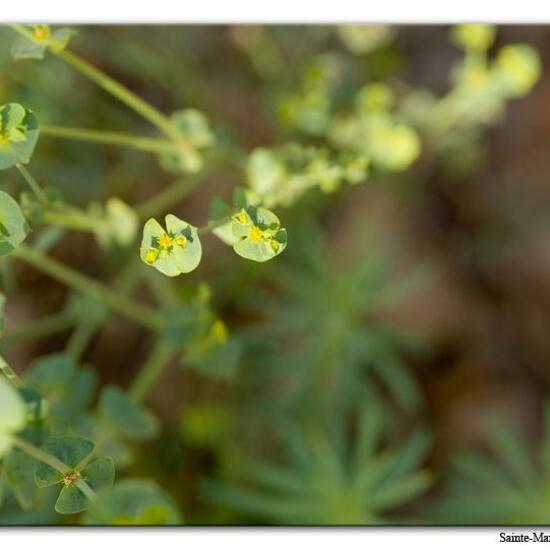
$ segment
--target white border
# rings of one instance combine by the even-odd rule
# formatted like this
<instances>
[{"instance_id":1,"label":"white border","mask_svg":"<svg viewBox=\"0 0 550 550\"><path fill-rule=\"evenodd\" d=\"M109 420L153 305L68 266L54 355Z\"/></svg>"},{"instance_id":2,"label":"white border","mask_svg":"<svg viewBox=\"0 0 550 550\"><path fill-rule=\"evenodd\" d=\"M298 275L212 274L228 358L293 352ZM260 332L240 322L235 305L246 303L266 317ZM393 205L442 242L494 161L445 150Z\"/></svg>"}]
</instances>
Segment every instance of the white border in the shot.
<instances>
[{"instance_id":1,"label":"white border","mask_svg":"<svg viewBox=\"0 0 550 550\"><path fill-rule=\"evenodd\" d=\"M314 23L385 22L409 24L420 23L432 24L460 22L531 23L550 23L550 2L543 0L522 0L518 2L490 0L465 0L445 2L440 0L339 0L335 1L319 0L278 0L274 1L264 0L151 0L97 0L93 2L69 0L26 0L19 2L2 0L0 22L18 22L41 21L55 23L202 23Z\"/></svg>"}]
</instances>

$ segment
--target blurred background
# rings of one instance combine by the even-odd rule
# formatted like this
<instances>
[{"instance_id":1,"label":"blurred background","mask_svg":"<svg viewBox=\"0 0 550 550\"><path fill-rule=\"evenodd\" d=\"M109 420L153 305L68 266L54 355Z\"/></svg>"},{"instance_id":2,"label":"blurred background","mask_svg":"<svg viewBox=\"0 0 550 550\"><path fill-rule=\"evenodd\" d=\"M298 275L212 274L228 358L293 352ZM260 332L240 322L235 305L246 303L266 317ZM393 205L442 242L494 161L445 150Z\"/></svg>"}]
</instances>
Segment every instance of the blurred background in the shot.
<instances>
[{"instance_id":1,"label":"blurred background","mask_svg":"<svg viewBox=\"0 0 550 550\"><path fill-rule=\"evenodd\" d=\"M197 271L170 282L184 301L207 282L211 304L239 345L238 358L217 357L214 365L176 364L166 370L145 402L163 422L159 438L132 447L133 457L116 470L119 477L152 477L172 496L188 524L267 524L550 523L550 426L544 423L545 403L550 394L550 106L550 77L545 70L550 54L550 29L536 26L500 26L486 56L492 60L505 44L529 44L540 56L542 71L532 90L520 97L466 96L469 110L440 116L433 105L462 87L460 68L465 55L446 26L369 27L368 32L329 26L80 26L69 47L166 113L191 107L206 113L219 144L199 175L175 175L164 171L153 156L126 149L41 136L31 170L42 183L59 187L68 203L81 206L117 195L130 205L145 204L178 179L190 182L188 191L165 209L197 225L204 225L213 195L230 201L234 186L247 184L246 157L256 147L275 149L290 141L319 147L332 146L327 118L352 110L358 91L367 84L383 82L395 95L394 117L415 129L421 146L413 161L395 169L372 168L364 182L324 193L314 188L275 209L290 234L285 253L264 265L245 261L212 235L203 238L204 258ZM13 30L0 28L0 102L17 101L34 110L41 123L155 135L148 124L53 55L40 61L12 61ZM6 295L6 330L1 350L21 373L39 357L65 350L72 331L61 323L37 333L26 329L32 321L62 312L70 295L68 289L26 265L4 261L2 267ZM110 314L90 338L80 360L96 370L100 384L128 385L151 348L151 336L130 321ZM101 250L88 232L65 232L49 253L78 270L110 284L134 255ZM69 522L47 508L21 512L8 496L0 514L2 523ZM16 194L24 187L16 172L0 172L0 186ZM154 303L146 285L136 286L135 298ZM440 134L427 126L443 118Z\"/></svg>"}]
</instances>

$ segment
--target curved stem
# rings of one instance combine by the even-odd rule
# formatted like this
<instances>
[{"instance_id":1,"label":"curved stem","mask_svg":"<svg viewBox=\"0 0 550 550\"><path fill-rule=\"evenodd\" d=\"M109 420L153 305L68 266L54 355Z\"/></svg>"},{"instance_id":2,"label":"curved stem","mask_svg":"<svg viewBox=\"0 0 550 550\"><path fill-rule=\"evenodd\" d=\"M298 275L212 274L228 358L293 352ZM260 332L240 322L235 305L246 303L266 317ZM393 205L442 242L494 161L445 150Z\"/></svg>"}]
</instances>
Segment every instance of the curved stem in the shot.
<instances>
[{"instance_id":1,"label":"curved stem","mask_svg":"<svg viewBox=\"0 0 550 550\"><path fill-rule=\"evenodd\" d=\"M78 140L108 145L121 146L152 153L173 153L178 147L172 142L154 138L147 138L130 134L110 131L104 131L74 127L65 127L49 125L42 125L40 128L40 134L52 137Z\"/></svg>"},{"instance_id":2,"label":"curved stem","mask_svg":"<svg viewBox=\"0 0 550 550\"><path fill-rule=\"evenodd\" d=\"M157 331L163 327L163 317L156 311L149 307L133 301L114 291L103 284L66 266L50 257L34 249L22 244L11 255L31 265L77 291L103 304L110 309L119 313L151 330Z\"/></svg>"},{"instance_id":3,"label":"curved stem","mask_svg":"<svg viewBox=\"0 0 550 550\"><path fill-rule=\"evenodd\" d=\"M45 204L48 202L46 196L38 183L26 168L21 164L17 164L15 165L35 195L41 203Z\"/></svg>"}]
</instances>

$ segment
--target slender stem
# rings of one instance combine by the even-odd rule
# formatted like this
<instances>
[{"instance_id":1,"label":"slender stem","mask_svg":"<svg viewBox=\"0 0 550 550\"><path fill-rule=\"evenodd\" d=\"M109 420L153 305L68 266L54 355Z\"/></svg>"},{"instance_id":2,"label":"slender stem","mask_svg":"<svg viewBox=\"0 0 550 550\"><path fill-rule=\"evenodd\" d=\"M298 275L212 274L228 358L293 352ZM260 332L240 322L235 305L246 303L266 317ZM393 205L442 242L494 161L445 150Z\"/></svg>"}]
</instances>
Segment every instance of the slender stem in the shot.
<instances>
[{"instance_id":1,"label":"slender stem","mask_svg":"<svg viewBox=\"0 0 550 550\"><path fill-rule=\"evenodd\" d=\"M15 436L14 441L15 447L22 451L33 458L48 465L60 473L64 476L73 472L73 469L51 454L46 452L23 439ZM79 479L75 484L90 501L96 498L96 494L86 481Z\"/></svg>"},{"instance_id":2,"label":"slender stem","mask_svg":"<svg viewBox=\"0 0 550 550\"><path fill-rule=\"evenodd\" d=\"M10 344L19 341L44 337L54 333L61 332L69 329L74 325L75 319L75 315L67 311L64 311L59 313L29 322L20 327L14 329L5 333L2 337L1 342Z\"/></svg>"},{"instance_id":3,"label":"slender stem","mask_svg":"<svg viewBox=\"0 0 550 550\"><path fill-rule=\"evenodd\" d=\"M13 370L2 356L0 356L0 372L2 372L8 380L15 387L21 387L24 385L21 379L14 370Z\"/></svg>"},{"instance_id":4,"label":"slender stem","mask_svg":"<svg viewBox=\"0 0 550 550\"><path fill-rule=\"evenodd\" d=\"M122 146L153 153L172 153L178 148L173 142L152 138L147 138L130 134L108 131L102 131L90 129L65 127L49 125L44 125L40 127L40 134L58 138L62 138L78 140L110 145Z\"/></svg>"},{"instance_id":5,"label":"slender stem","mask_svg":"<svg viewBox=\"0 0 550 550\"><path fill-rule=\"evenodd\" d=\"M197 233L200 234L204 234L208 233L221 226L225 224L231 220L231 216L226 216L226 217L216 220L210 222L206 225L198 229Z\"/></svg>"},{"instance_id":6,"label":"slender stem","mask_svg":"<svg viewBox=\"0 0 550 550\"><path fill-rule=\"evenodd\" d=\"M103 304L107 307L153 331L161 330L163 324L162 316L156 311L149 307L133 301L118 293L101 283L68 267L48 256L34 249L22 244L11 255L31 265L77 291Z\"/></svg>"},{"instance_id":7,"label":"slender stem","mask_svg":"<svg viewBox=\"0 0 550 550\"><path fill-rule=\"evenodd\" d=\"M42 190L38 183L26 168L21 164L16 164L16 167L19 171L35 195L41 203L45 204L48 202L46 196Z\"/></svg>"},{"instance_id":8,"label":"slender stem","mask_svg":"<svg viewBox=\"0 0 550 550\"><path fill-rule=\"evenodd\" d=\"M174 348L161 339L157 339L147 359L131 383L129 390L130 395L139 401L142 401L157 381L160 375L170 363L174 356Z\"/></svg>"}]
</instances>

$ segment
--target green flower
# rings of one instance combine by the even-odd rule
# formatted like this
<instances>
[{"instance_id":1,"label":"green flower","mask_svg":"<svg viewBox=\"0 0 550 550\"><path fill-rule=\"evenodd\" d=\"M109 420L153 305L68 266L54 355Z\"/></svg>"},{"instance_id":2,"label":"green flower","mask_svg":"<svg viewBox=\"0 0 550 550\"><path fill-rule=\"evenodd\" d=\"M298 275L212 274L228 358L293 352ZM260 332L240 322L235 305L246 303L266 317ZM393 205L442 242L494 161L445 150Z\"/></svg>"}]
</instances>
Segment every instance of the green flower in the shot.
<instances>
[{"instance_id":1,"label":"green flower","mask_svg":"<svg viewBox=\"0 0 550 550\"><path fill-rule=\"evenodd\" d=\"M171 214L165 217L166 230L153 218L149 219L144 226L143 238L141 246L140 255L143 262L154 267L165 275L172 277L193 271L199 264L202 256L202 247L195 227Z\"/></svg>"}]
</instances>

